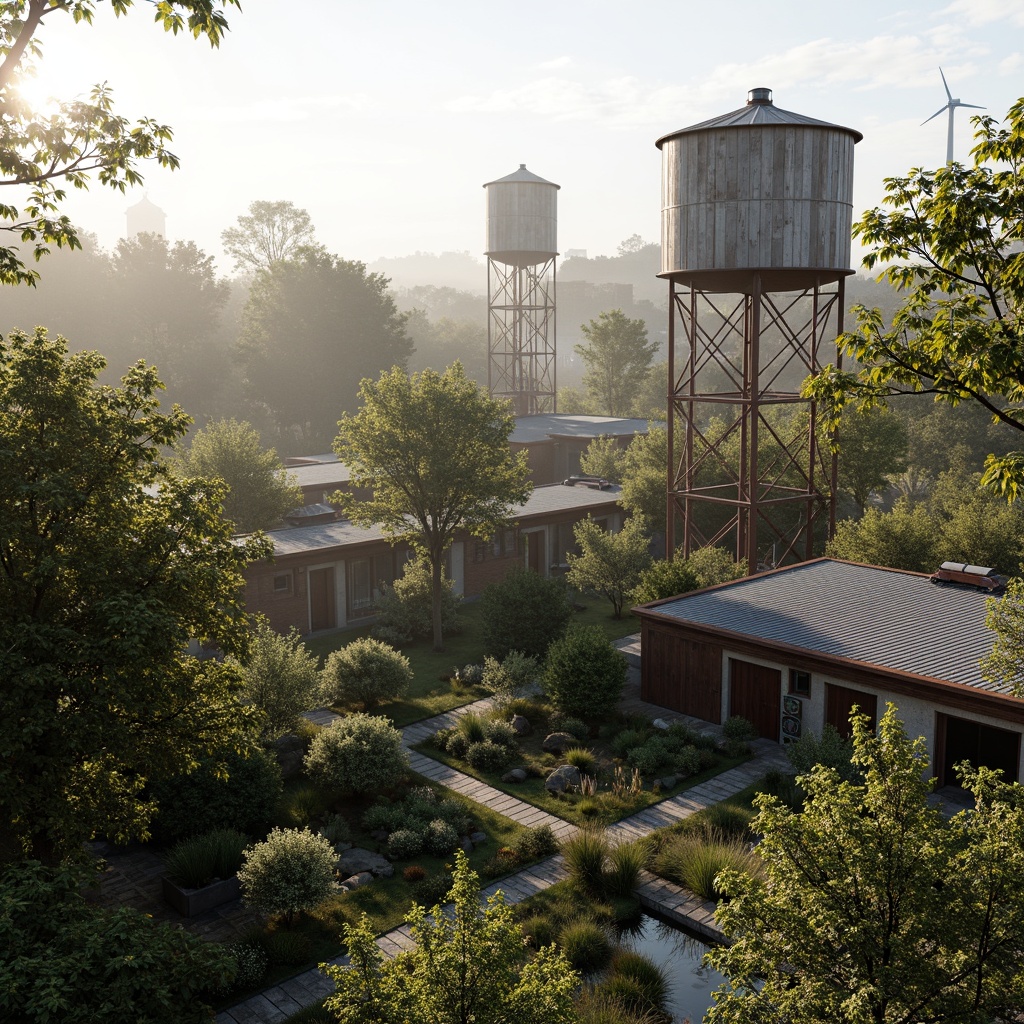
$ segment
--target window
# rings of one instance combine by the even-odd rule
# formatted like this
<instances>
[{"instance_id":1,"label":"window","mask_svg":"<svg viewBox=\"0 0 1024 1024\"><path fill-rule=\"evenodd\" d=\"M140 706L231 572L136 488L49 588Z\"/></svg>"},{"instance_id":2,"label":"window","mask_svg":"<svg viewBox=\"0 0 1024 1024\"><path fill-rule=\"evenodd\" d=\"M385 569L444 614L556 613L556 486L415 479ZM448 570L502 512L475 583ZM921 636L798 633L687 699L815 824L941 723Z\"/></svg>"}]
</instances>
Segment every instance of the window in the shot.
<instances>
[{"instance_id":1,"label":"window","mask_svg":"<svg viewBox=\"0 0 1024 1024\"><path fill-rule=\"evenodd\" d=\"M789 693L800 696L810 697L811 689L811 680L810 673L802 670L789 669Z\"/></svg>"},{"instance_id":2,"label":"window","mask_svg":"<svg viewBox=\"0 0 1024 1024\"><path fill-rule=\"evenodd\" d=\"M373 597L372 559L353 559L348 562L347 570L349 615L356 615L360 612L368 613L372 609Z\"/></svg>"},{"instance_id":3,"label":"window","mask_svg":"<svg viewBox=\"0 0 1024 1024\"><path fill-rule=\"evenodd\" d=\"M288 572L273 575L273 591L275 595L286 595L292 593L292 573Z\"/></svg>"},{"instance_id":4,"label":"window","mask_svg":"<svg viewBox=\"0 0 1024 1024\"><path fill-rule=\"evenodd\" d=\"M474 544L474 562L479 563L485 561L489 545L485 542L477 540Z\"/></svg>"},{"instance_id":5,"label":"window","mask_svg":"<svg viewBox=\"0 0 1024 1024\"><path fill-rule=\"evenodd\" d=\"M517 550L516 539L516 533L514 529L507 529L503 531L503 554L507 557L515 555Z\"/></svg>"}]
</instances>

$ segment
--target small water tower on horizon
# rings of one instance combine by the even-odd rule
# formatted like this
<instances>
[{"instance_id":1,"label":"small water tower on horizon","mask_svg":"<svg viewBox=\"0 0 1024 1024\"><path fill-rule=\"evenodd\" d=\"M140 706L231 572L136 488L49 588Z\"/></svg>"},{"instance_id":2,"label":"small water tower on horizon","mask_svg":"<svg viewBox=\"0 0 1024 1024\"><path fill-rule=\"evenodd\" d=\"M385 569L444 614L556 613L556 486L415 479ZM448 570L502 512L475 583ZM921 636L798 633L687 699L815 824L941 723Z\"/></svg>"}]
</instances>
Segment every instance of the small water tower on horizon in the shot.
<instances>
[{"instance_id":1,"label":"small water tower on horizon","mask_svg":"<svg viewBox=\"0 0 1024 1024\"><path fill-rule=\"evenodd\" d=\"M557 255L557 193L560 186L541 178L521 164L517 171L485 184L487 217L485 253L488 259L488 389L492 397L510 399L516 416L556 411L555 262Z\"/></svg>"},{"instance_id":2,"label":"small water tower on horizon","mask_svg":"<svg viewBox=\"0 0 1024 1024\"><path fill-rule=\"evenodd\" d=\"M853 273L850 264L854 144L863 137L859 132L775 107L769 88L751 89L745 107L666 135L656 142L662 153L662 277L669 281L668 551L675 551L675 519L681 516L684 553L708 544L729 543L754 573L758 567L813 557L815 540L832 535L835 523L836 461L828 445L820 446L815 404L800 397L800 382L827 362L840 363L835 341L843 331L844 279ZM786 417L778 413L800 404L807 414ZM682 331L677 355L677 325Z\"/></svg>"},{"instance_id":3,"label":"small water tower on horizon","mask_svg":"<svg viewBox=\"0 0 1024 1024\"><path fill-rule=\"evenodd\" d=\"M142 233L150 233L166 238L166 213L148 199L148 194L144 194L143 198L133 205L126 209L127 238L133 238Z\"/></svg>"}]
</instances>

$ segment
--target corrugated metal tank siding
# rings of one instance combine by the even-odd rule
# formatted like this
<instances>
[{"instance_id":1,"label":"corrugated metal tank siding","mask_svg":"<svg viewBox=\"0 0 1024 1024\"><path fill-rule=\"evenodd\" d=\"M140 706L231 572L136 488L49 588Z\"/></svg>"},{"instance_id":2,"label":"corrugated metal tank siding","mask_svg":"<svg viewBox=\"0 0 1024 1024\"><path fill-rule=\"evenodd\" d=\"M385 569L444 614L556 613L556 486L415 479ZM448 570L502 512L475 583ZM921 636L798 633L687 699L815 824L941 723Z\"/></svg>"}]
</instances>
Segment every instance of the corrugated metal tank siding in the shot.
<instances>
[{"instance_id":1,"label":"corrugated metal tank siding","mask_svg":"<svg viewBox=\"0 0 1024 1024\"><path fill-rule=\"evenodd\" d=\"M534 263L557 253L557 186L530 182L497 182L487 186L487 253L497 258L501 253L516 254L535 253L538 257Z\"/></svg>"},{"instance_id":2,"label":"corrugated metal tank siding","mask_svg":"<svg viewBox=\"0 0 1024 1024\"><path fill-rule=\"evenodd\" d=\"M662 204L662 272L750 268L801 268L848 269L850 264L854 138L848 131L781 125L684 133L666 140L663 145Z\"/></svg>"}]
</instances>

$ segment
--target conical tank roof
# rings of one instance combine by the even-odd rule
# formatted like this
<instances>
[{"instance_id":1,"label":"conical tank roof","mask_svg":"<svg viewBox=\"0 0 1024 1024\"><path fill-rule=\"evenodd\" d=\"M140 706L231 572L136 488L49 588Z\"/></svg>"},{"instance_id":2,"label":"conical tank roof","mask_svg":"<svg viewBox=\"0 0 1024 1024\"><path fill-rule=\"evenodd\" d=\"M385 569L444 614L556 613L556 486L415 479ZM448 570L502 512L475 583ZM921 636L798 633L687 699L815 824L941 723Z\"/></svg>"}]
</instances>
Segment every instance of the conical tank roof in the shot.
<instances>
[{"instance_id":1,"label":"conical tank roof","mask_svg":"<svg viewBox=\"0 0 1024 1024\"><path fill-rule=\"evenodd\" d=\"M772 100L772 90L767 88L750 89L745 106L685 128L666 134L657 140L656 145L660 150L666 140L683 134L720 128L788 125L834 129L847 132L858 142L863 138L862 133L849 128L776 107Z\"/></svg>"},{"instance_id":2,"label":"conical tank roof","mask_svg":"<svg viewBox=\"0 0 1024 1024\"><path fill-rule=\"evenodd\" d=\"M560 186L541 177L529 171L526 167L525 163L521 163L517 170L503 177L484 184L485 188L491 185L505 183L532 183L552 186L560 190Z\"/></svg>"}]
</instances>

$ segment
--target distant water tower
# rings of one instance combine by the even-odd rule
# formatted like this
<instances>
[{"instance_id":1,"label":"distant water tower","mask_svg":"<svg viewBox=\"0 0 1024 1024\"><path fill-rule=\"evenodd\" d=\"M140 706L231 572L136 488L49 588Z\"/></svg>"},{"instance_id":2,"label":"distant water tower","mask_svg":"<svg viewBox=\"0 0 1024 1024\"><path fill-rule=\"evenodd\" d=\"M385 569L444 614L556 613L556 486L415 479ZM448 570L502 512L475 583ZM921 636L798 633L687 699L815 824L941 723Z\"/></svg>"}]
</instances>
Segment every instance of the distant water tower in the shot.
<instances>
[{"instance_id":1,"label":"distant water tower","mask_svg":"<svg viewBox=\"0 0 1024 1024\"><path fill-rule=\"evenodd\" d=\"M126 210L127 228L127 238L133 238L141 233L152 233L166 238L166 214L145 196L140 201Z\"/></svg>"},{"instance_id":2,"label":"distant water tower","mask_svg":"<svg viewBox=\"0 0 1024 1024\"><path fill-rule=\"evenodd\" d=\"M517 171L484 185L487 197L488 314L488 385L491 396L511 399L516 416L555 411L556 382L555 335L555 269L557 221L556 210L559 186L533 174L522 163Z\"/></svg>"},{"instance_id":3,"label":"distant water tower","mask_svg":"<svg viewBox=\"0 0 1024 1024\"><path fill-rule=\"evenodd\" d=\"M843 331L844 278L853 273L850 264L854 146L861 133L774 107L770 89L751 89L745 107L662 137L662 277L669 281L669 436L668 550L675 550L675 517L682 516L684 552L719 542L735 543L736 558L746 558L751 572L764 565L812 557L815 537L831 536L835 523L836 462L827 445L820 447L815 404L799 398L800 382L827 362L840 362L834 339ZM682 328L680 352L676 355L676 323Z\"/></svg>"}]
</instances>

